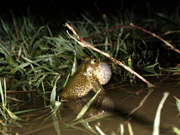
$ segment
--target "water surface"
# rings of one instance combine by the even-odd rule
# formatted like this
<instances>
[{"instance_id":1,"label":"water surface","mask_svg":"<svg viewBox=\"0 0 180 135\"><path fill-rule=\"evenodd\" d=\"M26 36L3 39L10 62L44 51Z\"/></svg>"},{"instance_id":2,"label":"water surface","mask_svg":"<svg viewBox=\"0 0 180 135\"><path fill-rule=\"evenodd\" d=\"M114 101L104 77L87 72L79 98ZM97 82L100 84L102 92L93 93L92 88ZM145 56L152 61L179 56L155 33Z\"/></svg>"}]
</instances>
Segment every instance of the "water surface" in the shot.
<instances>
[{"instance_id":1,"label":"water surface","mask_svg":"<svg viewBox=\"0 0 180 135\"><path fill-rule=\"evenodd\" d=\"M108 94L107 94L113 101L115 105L115 108L113 113L105 117L85 118L76 124L71 121L76 118L77 114L67 107L60 109L60 117L51 117L47 118L47 116L43 118L37 119L39 117L49 113L49 109L45 109L34 113L34 116L32 113L21 116L27 119L29 114L29 120L22 123L23 127L19 128L13 128L13 134L17 133L20 135L60 135L58 134L67 135L81 135L88 134L90 135L98 133L97 128L98 127L107 135L120 135L120 124L124 124L124 135L129 135L127 123L130 122L132 128L135 135L150 135L152 134L154 118L155 118L156 111L164 92L169 92L169 95L163 107L161 115L161 126L160 130L161 134L166 135L170 135L174 134L172 131L172 127L175 126L180 127L180 117L178 117L178 111L176 105L176 101L174 97L180 98L180 85L178 85L178 81L171 79L173 80L166 80L161 82L157 82L157 80L153 80L156 86L153 91L141 107L130 116L128 115L133 109L137 107L142 100L147 94L149 90L145 84L136 83L132 85L130 84L123 84L109 85L105 88Z\"/></svg>"}]
</instances>

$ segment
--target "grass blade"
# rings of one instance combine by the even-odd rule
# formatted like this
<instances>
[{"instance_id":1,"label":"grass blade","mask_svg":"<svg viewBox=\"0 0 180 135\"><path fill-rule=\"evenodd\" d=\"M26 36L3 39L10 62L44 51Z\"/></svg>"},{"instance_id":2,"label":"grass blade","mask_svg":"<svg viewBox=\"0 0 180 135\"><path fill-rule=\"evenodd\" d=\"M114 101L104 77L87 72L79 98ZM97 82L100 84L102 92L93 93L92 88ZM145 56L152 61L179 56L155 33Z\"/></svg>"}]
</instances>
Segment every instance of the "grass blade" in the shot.
<instances>
[{"instance_id":1,"label":"grass blade","mask_svg":"<svg viewBox=\"0 0 180 135\"><path fill-rule=\"evenodd\" d=\"M55 106L56 96L56 90L57 86L56 86L58 79L59 81L60 75L58 75L57 79L56 79L54 84L53 89L50 96L51 107L54 107Z\"/></svg>"},{"instance_id":2,"label":"grass blade","mask_svg":"<svg viewBox=\"0 0 180 135\"><path fill-rule=\"evenodd\" d=\"M6 107L6 110L11 118L15 120L24 121L24 120L19 117L12 112L8 109Z\"/></svg>"},{"instance_id":3,"label":"grass blade","mask_svg":"<svg viewBox=\"0 0 180 135\"><path fill-rule=\"evenodd\" d=\"M179 112L180 114L180 99L176 98L178 97L173 97L176 99L176 105Z\"/></svg>"},{"instance_id":4,"label":"grass blade","mask_svg":"<svg viewBox=\"0 0 180 135\"><path fill-rule=\"evenodd\" d=\"M87 120L82 119L80 120L82 125L88 130L97 135L99 134L92 128Z\"/></svg>"},{"instance_id":5,"label":"grass blade","mask_svg":"<svg viewBox=\"0 0 180 135\"><path fill-rule=\"evenodd\" d=\"M61 135L60 126L59 125L59 121L58 123L59 119L55 116L52 117L52 118L55 130L56 130L57 135Z\"/></svg>"},{"instance_id":6,"label":"grass blade","mask_svg":"<svg viewBox=\"0 0 180 135\"><path fill-rule=\"evenodd\" d=\"M169 94L168 92L165 92L163 97L162 100L161 100L157 110L154 122L153 129L153 134L151 135L159 135L160 120L161 110L163 108L163 104L164 104Z\"/></svg>"},{"instance_id":7,"label":"grass blade","mask_svg":"<svg viewBox=\"0 0 180 135\"><path fill-rule=\"evenodd\" d=\"M2 106L5 107L5 99L2 87L1 80L0 81L0 95L1 93Z\"/></svg>"},{"instance_id":8,"label":"grass blade","mask_svg":"<svg viewBox=\"0 0 180 135\"><path fill-rule=\"evenodd\" d=\"M176 127L173 127L173 131L177 134L175 135L180 135L180 129Z\"/></svg>"},{"instance_id":9,"label":"grass blade","mask_svg":"<svg viewBox=\"0 0 180 135\"><path fill-rule=\"evenodd\" d=\"M91 99L82 109L78 115L75 120L77 120L83 117L83 116L86 112L94 100L97 96L101 90L100 88L98 91Z\"/></svg>"}]
</instances>

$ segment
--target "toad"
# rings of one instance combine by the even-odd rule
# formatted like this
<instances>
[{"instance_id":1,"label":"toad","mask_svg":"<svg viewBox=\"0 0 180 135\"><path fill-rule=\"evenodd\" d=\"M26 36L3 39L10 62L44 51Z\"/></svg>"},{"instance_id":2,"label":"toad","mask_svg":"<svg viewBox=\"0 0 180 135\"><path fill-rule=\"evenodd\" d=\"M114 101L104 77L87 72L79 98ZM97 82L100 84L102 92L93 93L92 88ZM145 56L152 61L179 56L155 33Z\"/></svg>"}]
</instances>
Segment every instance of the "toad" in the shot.
<instances>
[{"instance_id":1,"label":"toad","mask_svg":"<svg viewBox=\"0 0 180 135\"><path fill-rule=\"evenodd\" d=\"M105 85L110 80L112 73L110 67L106 63L98 61L97 59L86 57L84 61L73 75L68 82L64 89L60 95L61 99L65 100L72 99L80 98L85 96L92 92L95 93L97 93L100 89L100 94L104 94L105 93L104 89L102 85Z\"/></svg>"}]
</instances>

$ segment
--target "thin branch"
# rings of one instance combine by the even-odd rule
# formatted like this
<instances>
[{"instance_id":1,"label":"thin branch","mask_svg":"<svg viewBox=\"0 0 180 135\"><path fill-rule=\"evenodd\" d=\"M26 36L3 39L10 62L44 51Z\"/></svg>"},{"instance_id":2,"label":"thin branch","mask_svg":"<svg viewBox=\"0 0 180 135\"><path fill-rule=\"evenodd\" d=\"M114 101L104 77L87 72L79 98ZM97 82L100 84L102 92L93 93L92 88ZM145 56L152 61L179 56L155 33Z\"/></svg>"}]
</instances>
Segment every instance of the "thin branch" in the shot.
<instances>
[{"instance_id":1,"label":"thin branch","mask_svg":"<svg viewBox=\"0 0 180 135\"><path fill-rule=\"evenodd\" d=\"M168 46L174 51L180 54L180 50L177 49L168 42L159 36L154 33L153 33L142 28L138 26L131 23L131 26L136 28L147 33L160 40L166 44Z\"/></svg>"},{"instance_id":2,"label":"thin branch","mask_svg":"<svg viewBox=\"0 0 180 135\"><path fill-rule=\"evenodd\" d=\"M132 110L129 114L130 115L131 115L136 111L143 106L144 103L153 91L154 90L149 90L147 94L145 96L141 101L137 107Z\"/></svg>"},{"instance_id":3,"label":"thin branch","mask_svg":"<svg viewBox=\"0 0 180 135\"><path fill-rule=\"evenodd\" d=\"M115 29L120 28L131 27L136 28L142 31L151 35L156 38L165 43L165 45L167 45L171 49L176 52L180 54L180 50L176 49L175 47L165 40L159 36L154 33L151 32L143 28L133 24L132 22L130 25L118 25L110 28L104 31L88 37L84 38L85 40L96 37L103 34Z\"/></svg>"},{"instance_id":4,"label":"thin branch","mask_svg":"<svg viewBox=\"0 0 180 135\"><path fill-rule=\"evenodd\" d=\"M71 38L77 42L83 47L91 48L93 50L98 52L99 53L100 53L110 59L115 63L121 66L125 69L127 70L139 78L143 81L149 86L147 87L154 87L154 85L152 84L144 78L129 67L125 65L121 62L117 60L111 56L109 54L102 51L87 43L83 40L71 26L67 23L64 25L69 28L74 34L77 38L77 39L71 35L68 31L66 31L70 37Z\"/></svg>"},{"instance_id":5,"label":"thin branch","mask_svg":"<svg viewBox=\"0 0 180 135\"><path fill-rule=\"evenodd\" d=\"M19 100L19 99L8 96L6 96L7 98L17 102L24 102L24 100Z\"/></svg>"}]
</instances>

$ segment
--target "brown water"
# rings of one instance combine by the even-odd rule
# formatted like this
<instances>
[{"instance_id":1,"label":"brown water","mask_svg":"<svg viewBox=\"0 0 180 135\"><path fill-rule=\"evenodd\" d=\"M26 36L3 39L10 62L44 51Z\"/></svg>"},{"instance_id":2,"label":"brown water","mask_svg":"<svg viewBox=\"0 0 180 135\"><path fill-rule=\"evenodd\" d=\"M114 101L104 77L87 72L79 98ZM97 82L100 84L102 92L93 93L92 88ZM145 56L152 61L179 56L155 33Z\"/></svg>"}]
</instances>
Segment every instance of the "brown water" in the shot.
<instances>
[{"instance_id":1,"label":"brown water","mask_svg":"<svg viewBox=\"0 0 180 135\"><path fill-rule=\"evenodd\" d=\"M120 135L120 124L124 124L124 135L129 135L127 123L128 119L135 135L152 135L153 124L157 108L163 95L165 91L169 92L169 95L163 107L161 114L161 126L160 130L162 135L175 135L172 131L172 127L176 126L180 128L180 115L178 118L178 111L176 105L176 101L173 96L175 96L180 99L180 85L177 85L179 81L173 80L167 80L162 82L158 82L150 95L144 103L142 107L136 111L129 117L125 114L130 112L139 105L139 104L148 92L147 86L143 84L132 84L134 85L126 84L120 84L112 86L108 86L106 90L110 98L114 101L115 105L115 113L103 118L98 119L98 118L86 118L84 124L83 122L69 127L66 125L72 123L71 121L78 116L70 109L66 107L60 112L61 118L57 117L53 119L52 117L47 120L43 119L35 120L37 118L49 112L46 110L35 112L36 116L29 119L28 122L21 124L25 127L19 128L13 128L13 134L17 133L20 135L79 135L83 135L87 134L91 135L96 133L87 130L86 127L90 127L99 134L96 128L97 125L106 135ZM28 117L27 113L26 115L22 117ZM87 124L87 122L88 120L92 120Z\"/></svg>"}]
</instances>

